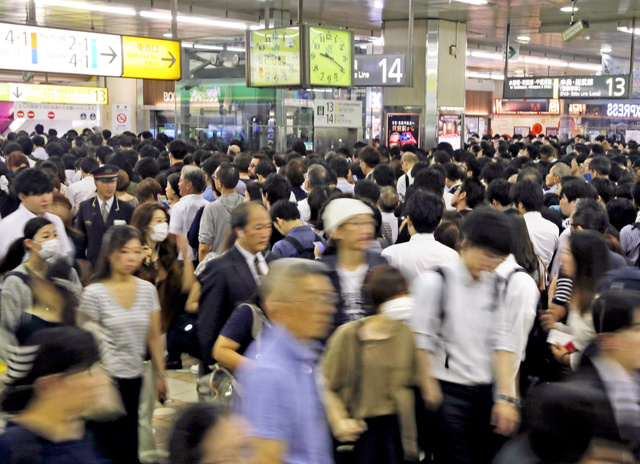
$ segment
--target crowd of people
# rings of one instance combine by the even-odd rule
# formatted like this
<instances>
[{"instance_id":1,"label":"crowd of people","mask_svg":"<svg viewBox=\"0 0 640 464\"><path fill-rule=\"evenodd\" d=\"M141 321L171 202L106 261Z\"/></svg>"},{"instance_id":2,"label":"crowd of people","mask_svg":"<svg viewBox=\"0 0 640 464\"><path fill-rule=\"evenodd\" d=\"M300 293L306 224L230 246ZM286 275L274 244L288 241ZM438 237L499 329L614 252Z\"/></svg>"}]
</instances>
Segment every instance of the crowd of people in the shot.
<instances>
[{"instance_id":1,"label":"crowd of people","mask_svg":"<svg viewBox=\"0 0 640 464\"><path fill-rule=\"evenodd\" d=\"M185 354L198 359L198 402L176 421L169 445L169 463L377 463L434 462L438 464L636 462L640 457L640 292L640 153L637 142L614 143L601 136L589 142L580 136L560 142L554 137L472 136L464 149L455 150L446 142L426 152L414 145L385 147L374 141L318 154L297 140L282 154L269 147L248 153L240 140L173 140L161 135L69 130L64 136L38 125L34 134L11 133L3 143L0 164L0 356L8 366L0 404L9 421L0 439L0 463L146 463L154 444L151 422L154 406L168 399L167 371L181 369Z\"/></svg>"}]
</instances>

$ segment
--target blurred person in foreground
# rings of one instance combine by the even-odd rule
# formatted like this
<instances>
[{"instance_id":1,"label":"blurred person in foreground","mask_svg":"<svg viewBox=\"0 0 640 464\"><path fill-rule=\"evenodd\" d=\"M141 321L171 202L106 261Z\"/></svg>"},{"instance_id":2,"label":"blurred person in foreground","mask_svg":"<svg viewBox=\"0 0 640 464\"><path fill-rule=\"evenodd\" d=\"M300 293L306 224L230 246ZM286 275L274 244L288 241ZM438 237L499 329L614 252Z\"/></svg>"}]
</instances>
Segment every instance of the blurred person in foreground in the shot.
<instances>
[{"instance_id":1,"label":"blurred person in foreground","mask_svg":"<svg viewBox=\"0 0 640 464\"><path fill-rule=\"evenodd\" d=\"M250 423L257 463L304 463L327 464L332 463L332 445L325 412L316 380L318 363L318 340L326 338L332 327L336 296L325 266L315 261L292 258L284 258L273 263L268 274L263 280L261 290L265 308L271 316L273 326L264 328L260 344L253 343L246 358L255 359L256 351L260 350L258 359L241 367L238 371L238 380L245 390L239 410Z\"/></svg>"},{"instance_id":2,"label":"blurred person in foreground","mask_svg":"<svg viewBox=\"0 0 640 464\"><path fill-rule=\"evenodd\" d=\"M495 274L495 270L512 251L513 225L507 216L492 209L485 208L468 214L462 225L463 237L461 259L458 263L422 273L411 285L417 305L410 323L416 335L419 362L424 374L421 384L426 405L433 410L433 451L437 464L485 464L490 462L502 441L498 435L508 436L516 430L519 420L516 380L516 360L521 354L514 320L504 302L504 279Z\"/></svg>"},{"instance_id":3,"label":"blurred person in foreground","mask_svg":"<svg viewBox=\"0 0 640 464\"><path fill-rule=\"evenodd\" d=\"M545 384L534 390L524 409L523 434L506 445L496 458L495 464L504 464L516 462L524 464L545 463L633 463L640 459L640 390L637 373L640 368L640 300L637 292L613 290L605 290L593 303L591 312L592 322L596 332L596 351L589 364L582 367L568 378L566 382Z\"/></svg>"},{"instance_id":4,"label":"blurred person in foreground","mask_svg":"<svg viewBox=\"0 0 640 464\"><path fill-rule=\"evenodd\" d=\"M10 419L5 433L0 436L0 464L77 464L92 464L99 461L89 442L84 440L85 430L83 417L94 403L98 401L102 386L108 383L109 379L98 365L99 357L98 348L93 337L89 332L74 327L60 327L41 330L35 334L26 342L35 350L26 375L9 383L3 393L1 403L3 411L15 415Z\"/></svg>"},{"instance_id":5,"label":"blurred person in foreground","mask_svg":"<svg viewBox=\"0 0 640 464\"><path fill-rule=\"evenodd\" d=\"M197 403L185 411L176 422L169 443L169 464L201 464L224 463L229 464L250 462L253 455L248 436L248 427L243 419L216 405L205 403Z\"/></svg>"}]
</instances>

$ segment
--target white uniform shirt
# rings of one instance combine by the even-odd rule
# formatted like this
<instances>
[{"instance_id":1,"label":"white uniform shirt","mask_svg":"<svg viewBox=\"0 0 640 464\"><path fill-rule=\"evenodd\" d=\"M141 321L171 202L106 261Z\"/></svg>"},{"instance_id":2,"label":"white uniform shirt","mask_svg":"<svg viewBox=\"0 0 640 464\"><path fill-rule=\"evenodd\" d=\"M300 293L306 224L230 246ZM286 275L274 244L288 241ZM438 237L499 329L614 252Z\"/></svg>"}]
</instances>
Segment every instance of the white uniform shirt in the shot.
<instances>
[{"instance_id":1,"label":"white uniform shirt","mask_svg":"<svg viewBox=\"0 0 640 464\"><path fill-rule=\"evenodd\" d=\"M0 221L0 260L4 257L12 243L23 236L25 226L28 221L36 216L21 203L17 210L5 218ZM44 213L42 216L52 222L55 226L60 244L60 248L56 256L66 256L70 254L72 250L62 221L59 217L49 213Z\"/></svg>"},{"instance_id":2,"label":"white uniform shirt","mask_svg":"<svg viewBox=\"0 0 640 464\"><path fill-rule=\"evenodd\" d=\"M210 203L203 199L202 194L190 194L182 197L171 209L171 214L169 226L169 233L178 235L181 232L187 235L197 212L202 207L203 207ZM197 256L193 249L190 249L191 259L195 260ZM181 260L183 259L182 255L180 254L178 259Z\"/></svg>"},{"instance_id":3,"label":"white uniform shirt","mask_svg":"<svg viewBox=\"0 0 640 464\"><path fill-rule=\"evenodd\" d=\"M397 192L401 201L403 201L405 196L407 187L413 184L413 180L410 169L409 172L403 175L398 179L397 186Z\"/></svg>"},{"instance_id":4,"label":"white uniform shirt","mask_svg":"<svg viewBox=\"0 0 640 464\"><path fill-rule=\"evenodd\" d=\"M454 250L436 241L433 234L422 233L424 234L414 234L411 238L409 242L393 245L388 247L382 251L382 256L386 258L390 264L400 270L406 278L408 282L412 282L421 273L435 268L441 266L451 265L457 263L459 259L458 253Z\"/></svg>"},{"instance_id":5,"label":"white uniform shirt","mask_svg":"<svg viewBox=\"0 0 640 464\"><path fill-rule=\"evenodd\" d=\"M73 183L67 189L66 195L72 205L72 208L74 215L81 202L87 200L96 194L96 187L94 179L92 176L86 176L81 181Z\"/></svg>"},{"instance_id":6,"label":"white uniform shirt","mask_svg":"<svg viewBox=\"0 0 640 464\"><path fill-rule=\"evenodd\" d=\"M553 256L558 246L559 238L559 230L557 226L551 222L543 218L540 212L526 212L523 216L526 223L529 235L534 247L535 252L543 261L548 270Z\"/></svg>"},{"instance_id":7,"label":"white uniform shirt","mask_svg":"<svg viewBox=\"0 0 640 464\"><path fill-rule=\"evenodd\" d=\"M520 348L514 335L514 328L508 325L515 322L508 317L508 311L501 298L502 290L501 279L494 274L484 272L478 280L473 279L463 261L459 260L456 264L442 268L446 277L444 286L442 276L436 272L430 271L423 273L413 282L411 290L416 302L416 308L410 323L416 337L416 347L432 353L432 375L437 379L463 385L489 385L493 383L493 360L495 351L505 351L519 354ZM441 317L441 297L443 288L445 292L444 301L444 317Z\"/></svg>"}]
</instances>

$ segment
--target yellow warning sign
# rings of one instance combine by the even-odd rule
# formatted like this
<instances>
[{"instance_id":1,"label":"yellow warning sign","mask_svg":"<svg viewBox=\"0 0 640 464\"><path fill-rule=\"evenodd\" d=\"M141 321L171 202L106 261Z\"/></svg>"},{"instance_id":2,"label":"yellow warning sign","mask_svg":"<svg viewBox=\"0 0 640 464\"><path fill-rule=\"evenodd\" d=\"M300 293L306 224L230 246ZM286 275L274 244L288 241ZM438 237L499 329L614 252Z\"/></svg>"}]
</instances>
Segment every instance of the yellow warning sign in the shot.
<instances>
[{"instance_id":1,"label":"yellow warning sign","mask_svg":"<svg viewBox=\"0 0 640 464\"><path fill-rule=\"evenodd\" d=\"M181 75L180 42L137 37L122 36L123 54L123 72L122 77L166 80L179 80Z\"/></svg>"}]
</instances>

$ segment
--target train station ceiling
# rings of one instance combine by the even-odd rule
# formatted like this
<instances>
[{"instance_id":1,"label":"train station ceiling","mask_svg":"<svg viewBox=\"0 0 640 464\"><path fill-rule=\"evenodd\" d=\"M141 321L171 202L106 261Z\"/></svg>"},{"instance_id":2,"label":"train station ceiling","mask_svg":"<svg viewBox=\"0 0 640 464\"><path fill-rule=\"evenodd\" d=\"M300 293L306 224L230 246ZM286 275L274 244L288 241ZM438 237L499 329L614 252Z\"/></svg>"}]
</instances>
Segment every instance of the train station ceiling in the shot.
<instances>
[{"instance_id":1,"label":"train station ceiling","mask_svg":"<svg viewBox=\"0 0 640 464\"><path fill-rule=\"evenodd\" d=\"M481 0L413 0L415 19L436 18L467 23L469 50L479 52L469 58L470 65L479 69L499 69L502 65L483 53L501 53L505 42L508 23L512 43L518 44L522 56L599 63L601 52L622 58L628 57L630 52L632 19L638 17L637 33L640 33L640 0ZM169 0L35 0L37 24L43 26L162 38L170 33ZM243 29L260 26L267 0L178 0L179 39L212 44L232 40L241 40ZM407 20L409 12L409 0L303 0L303 22L353 29L360 40L376 40L381 34L384 21ZM0 0L0 16L4 22L25 23L27 18L28 0ZM581 36L570 42L563 41L562 32L570 26L572 4L575 8L574 19L588 21L589 29ZM297 20L298 0L268 0L272 16L278 10L287 12L293 22ZM544 63L528 63L528 67L535 72L546 69Z\"/></svg>"}]
</instances>

